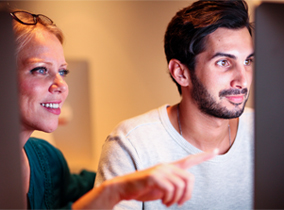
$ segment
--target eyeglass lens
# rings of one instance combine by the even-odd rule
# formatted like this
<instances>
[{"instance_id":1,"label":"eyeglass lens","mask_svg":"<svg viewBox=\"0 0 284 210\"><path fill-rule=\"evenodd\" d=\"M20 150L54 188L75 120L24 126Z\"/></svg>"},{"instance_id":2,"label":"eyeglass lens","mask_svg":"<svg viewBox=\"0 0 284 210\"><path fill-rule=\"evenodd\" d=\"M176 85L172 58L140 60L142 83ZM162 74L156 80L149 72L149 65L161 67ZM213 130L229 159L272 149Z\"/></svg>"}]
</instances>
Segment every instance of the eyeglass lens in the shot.
<instances>
[{"instance_id":1,"label":"eyeglass lens","mask_svg":"<svg viewBox=\"0 0 284 210\"><path fill-rule=\"evenodd\" d=\"M33 25L37 23L37 21L38 21L43 24L53 24L53 21L49 18L41 14L37 15L22 11L18 11L20 12L15 12L13 13L16 18L17 18L25 24L28 24Z\"/></svg>"},{"instance_id":2,"label":"eyeglass lens","mask_svg":"<svg viewBox=\"0 0 284 210\"><path fill-rule=\"evenodd\" d=\"M53 24L53 21L49 18L45 16L40 14L41 15L38 15L39 20L38 18L39 22L46 24Z\"/></svg>"},{"instance_id":3,"label":"eyeglass lens","mask_svg":"<svg viewBox=\"0 0 284 210\"><path fill-rule=\"evenodd\" d=\"M35 24L36 22L35 18L32 16L32 14L24 12L16 12L15 11L14 16L24 23L29 24Z\"/></svg>"}]
</instances>

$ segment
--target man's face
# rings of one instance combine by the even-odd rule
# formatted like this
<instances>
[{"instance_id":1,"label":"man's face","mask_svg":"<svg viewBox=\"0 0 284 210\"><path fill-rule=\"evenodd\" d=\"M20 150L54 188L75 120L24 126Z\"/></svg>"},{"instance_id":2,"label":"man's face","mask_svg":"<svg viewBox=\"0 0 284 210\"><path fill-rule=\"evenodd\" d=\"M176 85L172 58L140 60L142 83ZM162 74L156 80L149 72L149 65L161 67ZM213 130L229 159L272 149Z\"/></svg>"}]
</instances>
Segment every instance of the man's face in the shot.
<instances>
[{"instance_id":1,"label":"man's face","mask_svg":"<svg viewBox=\"0 0 284 210\"><path fill-rule=\"evenodd\" d=\"M229 119L239 117L243 112L249 93L250 86L252 81L253 69L253 46L252 39L247 28L239 29L233 29L219 28L207 37L206 44L206 50L198 55L196 58L195 72L191 74L191 80L193 85L192 92L192 96L201 111L215 117Z\"/></svg>"}]
</instances>

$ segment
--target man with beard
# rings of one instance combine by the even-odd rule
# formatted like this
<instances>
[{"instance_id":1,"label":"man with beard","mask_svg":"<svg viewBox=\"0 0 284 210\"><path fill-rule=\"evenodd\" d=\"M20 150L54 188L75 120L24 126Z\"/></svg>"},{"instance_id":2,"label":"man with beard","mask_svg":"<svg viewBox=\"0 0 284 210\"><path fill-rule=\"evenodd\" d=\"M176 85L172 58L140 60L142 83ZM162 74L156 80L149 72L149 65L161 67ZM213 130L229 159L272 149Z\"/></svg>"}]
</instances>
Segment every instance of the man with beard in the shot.
<instances>
[{"instance_id":1,"label":"man with beard","mask_svg":"<svg viewBox=\"0 0 284 210\"><path fill-rule=\"evenodd\" d=\"M164 44L170 75L177 86L181 97L180 103L172 106L166 105L142 115L122 122L107 138L104 145L97 175L96 185L107 179L124 174L143 169L160 163L165 164L188 155L219 148L219 155L213 159L190 168L189 172L195 176L194 188L191 199L178 209L252 209L253 157L253 111L247 108L244 112L245 105L248 98L253 72L253 58L254 54L252 38L252 31L248 16L246 1L223 1L199 1L177 12L167 27ZM162 209L167 208L160 201L140 202L131 200L122 202L114 209ZM178 207L174 205L169 208L175 209ZM175 189L170 189L175 193ZM192 187L191 183L188 187Z\"/></svg>"}]
</instances>

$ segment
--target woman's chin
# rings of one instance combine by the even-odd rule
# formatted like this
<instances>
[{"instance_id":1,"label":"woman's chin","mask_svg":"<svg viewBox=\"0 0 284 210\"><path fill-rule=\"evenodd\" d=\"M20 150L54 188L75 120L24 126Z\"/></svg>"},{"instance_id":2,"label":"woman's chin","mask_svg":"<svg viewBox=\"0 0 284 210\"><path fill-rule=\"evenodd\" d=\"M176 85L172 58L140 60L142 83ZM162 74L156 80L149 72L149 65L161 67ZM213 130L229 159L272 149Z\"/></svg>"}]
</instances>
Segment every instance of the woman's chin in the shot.
<instances>
[{"instance_id":1,"label":"woman's chin","mask_svg":"<svg viewBox=\"0 0 284 210\"><path fill-rule=\"evenodd\" d=\"M43 132L50 133L54 132L57 128L58 126L58 124L51 126L40 129L37 129Z\"/></svg>"}]
</instances>

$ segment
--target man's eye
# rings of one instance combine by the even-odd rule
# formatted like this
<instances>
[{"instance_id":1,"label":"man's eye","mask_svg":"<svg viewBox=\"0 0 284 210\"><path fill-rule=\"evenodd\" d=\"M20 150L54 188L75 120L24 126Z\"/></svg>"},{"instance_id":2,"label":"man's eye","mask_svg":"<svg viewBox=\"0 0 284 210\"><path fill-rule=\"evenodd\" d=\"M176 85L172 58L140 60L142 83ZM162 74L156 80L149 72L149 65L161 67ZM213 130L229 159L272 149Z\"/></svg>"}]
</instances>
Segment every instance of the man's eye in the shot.
<instances>
[{"instance_id":1,"label":"man's eye","mask_svg":"<svg viewBox=\"0 0 284 210\"><path fill-rule=\"evenodd\" d=\"M229 65L229 61L225 60L221 60L217 62L217 65L224 67L230 66Z\"/></svg>"},{"instance_id":2,"label":"man's eye","mask_svg":"<svg viewBox=\"0 0 284 210\"><path fill-rule=\"evenodd\" d=\"M244 65L246 65L247 66L252 64L253 63L253 59L248 59L244 61Z\"/></svg>"},{"instance_id":3,"label":"man's eye","mask_svg":"<svg viewBox=\"0 0 284 210\"><path fill-rule=\"evenodd\" d=\"M44 67L37 67L31 70L32 75L33 74L37 74L46 75L47 73L47 69Z\"/></svg>"},{"instance_id":4,"label":"man's eye","mask_svg":"<svg viewBox=\"0 0 284 210\"><path fill-rule=\"evenodd\" d=\"M67 76L68 72L69 74L69 70L63 69L65 70L61 70L60 69L59 74L64 77Z\"/></svg>"}]
</instances>

